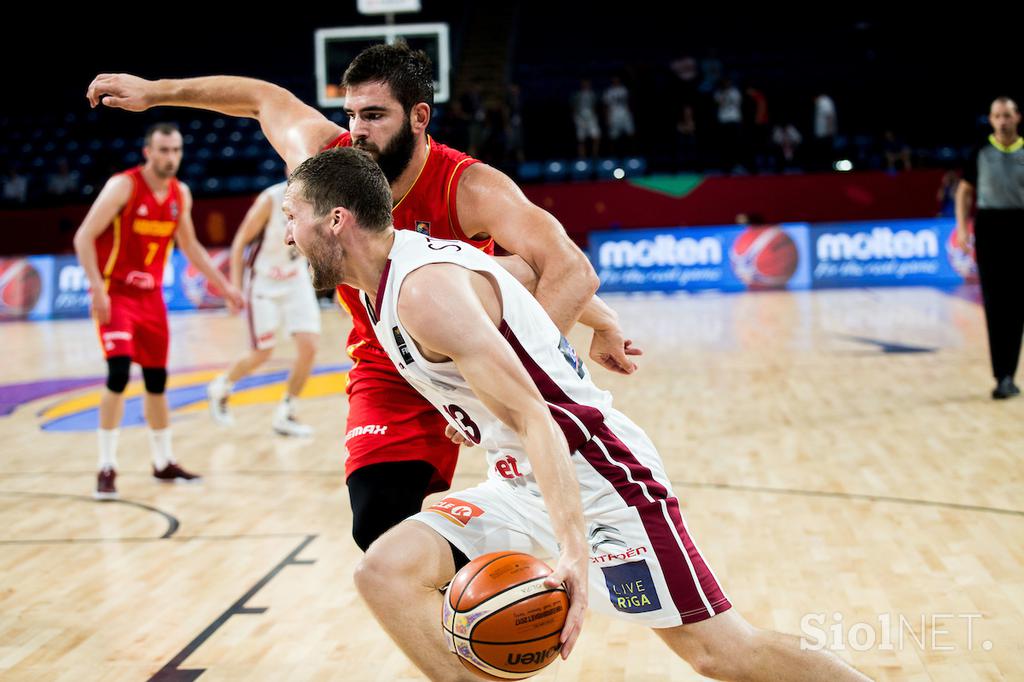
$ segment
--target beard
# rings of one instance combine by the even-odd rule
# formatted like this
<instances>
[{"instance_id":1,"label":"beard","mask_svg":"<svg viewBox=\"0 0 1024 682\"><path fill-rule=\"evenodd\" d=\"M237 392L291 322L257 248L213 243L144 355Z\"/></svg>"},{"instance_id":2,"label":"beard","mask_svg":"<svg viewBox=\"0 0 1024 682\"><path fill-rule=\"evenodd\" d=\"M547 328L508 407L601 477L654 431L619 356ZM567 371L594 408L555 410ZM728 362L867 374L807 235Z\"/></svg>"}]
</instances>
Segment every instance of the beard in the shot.
<instances>
[{"instance_id":1,"label":"beard","mask_svg":"<svg viewBox=\"0 0 1024 682\"><path fill-rule=\"evenodd\" d=\"M352 145L375 156L378 165L391 185L406 169L412 157L415 146L415 138L412 131L410 118L406 115L404 123L384 149L379 149L374 145L363 140L358 140Z\"/></svg>"},{"instance_id":2,"label":"beard","mask_svg":"<svg viewBox=\"0 0 1024 682\"><path fill-rule=\"evenodd\" d=\"M344 275L342 264L343 250L335 239L318 234L318 238L306 249L306 256L310 272L312 276L312 284L315 289L322 291L336 288L343 281Z\"/></svg>"}]
</instances>

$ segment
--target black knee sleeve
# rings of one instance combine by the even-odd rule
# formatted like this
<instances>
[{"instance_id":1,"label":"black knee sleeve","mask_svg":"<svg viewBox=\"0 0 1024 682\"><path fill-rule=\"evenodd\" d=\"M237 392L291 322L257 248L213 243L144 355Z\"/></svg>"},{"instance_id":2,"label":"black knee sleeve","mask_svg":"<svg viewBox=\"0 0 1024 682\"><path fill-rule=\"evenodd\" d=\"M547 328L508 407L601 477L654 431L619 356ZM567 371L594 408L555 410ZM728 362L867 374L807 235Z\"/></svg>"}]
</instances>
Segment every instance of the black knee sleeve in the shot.
<instances>
[{"instance_id":1,"label":"black knee sleeve","mask_svg":"<svg viewBox=\"0 0 1024 682\"><path fill-rule=\"evenodd\" d=\"M347 482L353 514L352 536L358 546L365 552L378 537L397 524L420 511L435 470L429 463L421 461L406 461L376 464L363 467L352 473Z\"/></svg>"},{"instance_id":2,"label":"black knee sleeve","mask_svg":"<svg viewBox=\"0 0 1024 682\"><path fill-rule=\"evenodd\" d=\"M151 368L143 367L142 370L146 393L158 395L164 393L167 380L167 372L166 368Z\"/></svg>"},{"instance_id":3,"label":"black knee sleeve","mask_svg":"<svg viewBox=\"0 0 1024 682\"><path fill-rule=\"evenodd\" d=\"M127 385L129 380L131 361L130 357L126 356L115 356L107 359L108 371L106 386L111 392L119 394L123 393Z\"/></svg>"}]
</instances>

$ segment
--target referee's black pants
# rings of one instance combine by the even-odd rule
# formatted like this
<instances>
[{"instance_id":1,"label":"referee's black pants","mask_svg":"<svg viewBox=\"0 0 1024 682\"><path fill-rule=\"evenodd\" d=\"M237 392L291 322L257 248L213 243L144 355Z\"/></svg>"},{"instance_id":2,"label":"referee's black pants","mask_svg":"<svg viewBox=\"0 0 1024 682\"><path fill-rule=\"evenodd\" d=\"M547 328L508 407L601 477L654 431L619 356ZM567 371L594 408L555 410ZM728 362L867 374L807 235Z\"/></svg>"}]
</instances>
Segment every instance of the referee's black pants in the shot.
<instances>
[{"instance_id":1,"label":"referee's black pants","mask_svg":"<svg viewBox=\"0 0 1024 682\"><path fill-rule=\"evenodd\" d=\"M1012 378L1016 374L1024 329L1024 210L1007 210L979 209L975 223L975 248L984 305L993 375L997 381L1008 376Z\"/></svg>"}]
</instances>

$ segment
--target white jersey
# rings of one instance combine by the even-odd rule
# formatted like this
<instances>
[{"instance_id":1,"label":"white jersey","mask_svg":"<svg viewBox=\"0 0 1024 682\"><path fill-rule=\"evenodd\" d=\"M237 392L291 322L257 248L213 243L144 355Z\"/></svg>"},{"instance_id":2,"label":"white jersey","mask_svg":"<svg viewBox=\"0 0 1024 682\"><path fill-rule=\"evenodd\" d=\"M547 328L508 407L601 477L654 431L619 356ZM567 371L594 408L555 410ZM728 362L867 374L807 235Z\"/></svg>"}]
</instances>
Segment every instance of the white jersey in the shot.
<instances>
[{"instance_id":1,"label":"white jersey","mask_svg":"<svg viewBox=\"0 0 1024 682\"><path fill-rule=\"evenodd\" d=\"M524 551L537 555L558 556L557 542L526 452L516 434L495 417L478 399L453 362L433 363L424 359L397 315L398 294L407 274L432 263L450 263L489 275L501 291L502 317L499 330L539 390L568 443L579 488L591 555L590 580L593 607L653 627L669 627L702 620L730 607L729 603L690 537L658 453L641 429L612 407L611 394L596 387L582 363L534 297L493 259L464 242L433 239L410 230L397 232L375 301L361 295L380 343L402 376L465 436L488 451L488 480L473 488L454 493L412 518L431 527L469 558L500 550Z\"/></svg>"},{"instance_id":2,"label":"white jersey","mask_svg":"<svg viewBox=\"0 0 1024 682\"><path fill-rule=\"evenodd\" d=\"M287 183L281 182L268 188L263 192L271 197L272 205L270 218L260 236L250 248L248 263L254 285L262 286L288 282L301 275L309 277L306 260L294 246L290 246L285 243L286 224L281 208Z\"/></svg>"},{"instance_id":3,"label":"white jersey","mask_svg":"<svg viewBox=\"0 0 1024 682\"><path fill-rule=\"evenodd\" d=\"M434 263L451 263L490 275L501 290L502 320L499 330L516 353L550 407L552 415L566 436L570 451L578 450L607 425L608 420L629 422L624 416L612 409L612 395L594 385L586 368L535 298L511 275L489 256L462 242L428 238L413 231L398 231L377 297L373 304L363 295L379 341L403 377L443 414L466 438L488 450L489 476L508 479L523 477L532 484L531 468L518 436L488 410L473 392L453 362L434 363L424 360L397 315L398 294L405 277L423 265ZM501 466L501 461L512 467L511 473Z\"/></svg>"}]
</instances>

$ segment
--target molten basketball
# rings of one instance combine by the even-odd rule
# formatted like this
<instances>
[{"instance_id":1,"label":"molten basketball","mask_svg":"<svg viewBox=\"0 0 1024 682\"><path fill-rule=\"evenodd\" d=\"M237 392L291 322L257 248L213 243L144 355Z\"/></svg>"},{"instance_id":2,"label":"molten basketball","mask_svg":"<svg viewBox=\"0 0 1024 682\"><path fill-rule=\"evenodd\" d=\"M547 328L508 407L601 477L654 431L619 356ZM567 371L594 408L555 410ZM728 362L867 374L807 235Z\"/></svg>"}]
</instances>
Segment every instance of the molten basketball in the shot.
<instances>
[{"instance_id":1,"label":"molten basketball","mask_svg":"<svg viewBox=\"0 0 1024 682\"><path fill-rule=\"evenodd\" d=\"M479 556L460 570L446 591L442 612L442 626L448 647L466 668L486 679L514 680L530 677L555 660L560 649L559 638L568 613L569 601L563 585L553 588L544 585L544 580L552 571L544 562L527 554L508 551Z\"/></svg>"},{"instance_id":2,"label":"molten basketball","mask_svg":"<svg viewBox=\"0 0 1024 682\"><path fill-rule=\"evenodd\" d=\"M0 319L20 318L32 310L38 301L42 290L42 281L38 272L27 259L0 259Z\"/></svg>"},{"instance_id":3,"label":"molten basketball","mask_svg":"<svg viewBox=\"0 0 1024 682\"><path fill-rule=\"evenodd\" d=\"M797 268L798 252L795 244L788 234L778 227L750 227L736 239L729 254L733 270L737 277L752 289L784 287Z\"/></svg>"}]
</instances>

